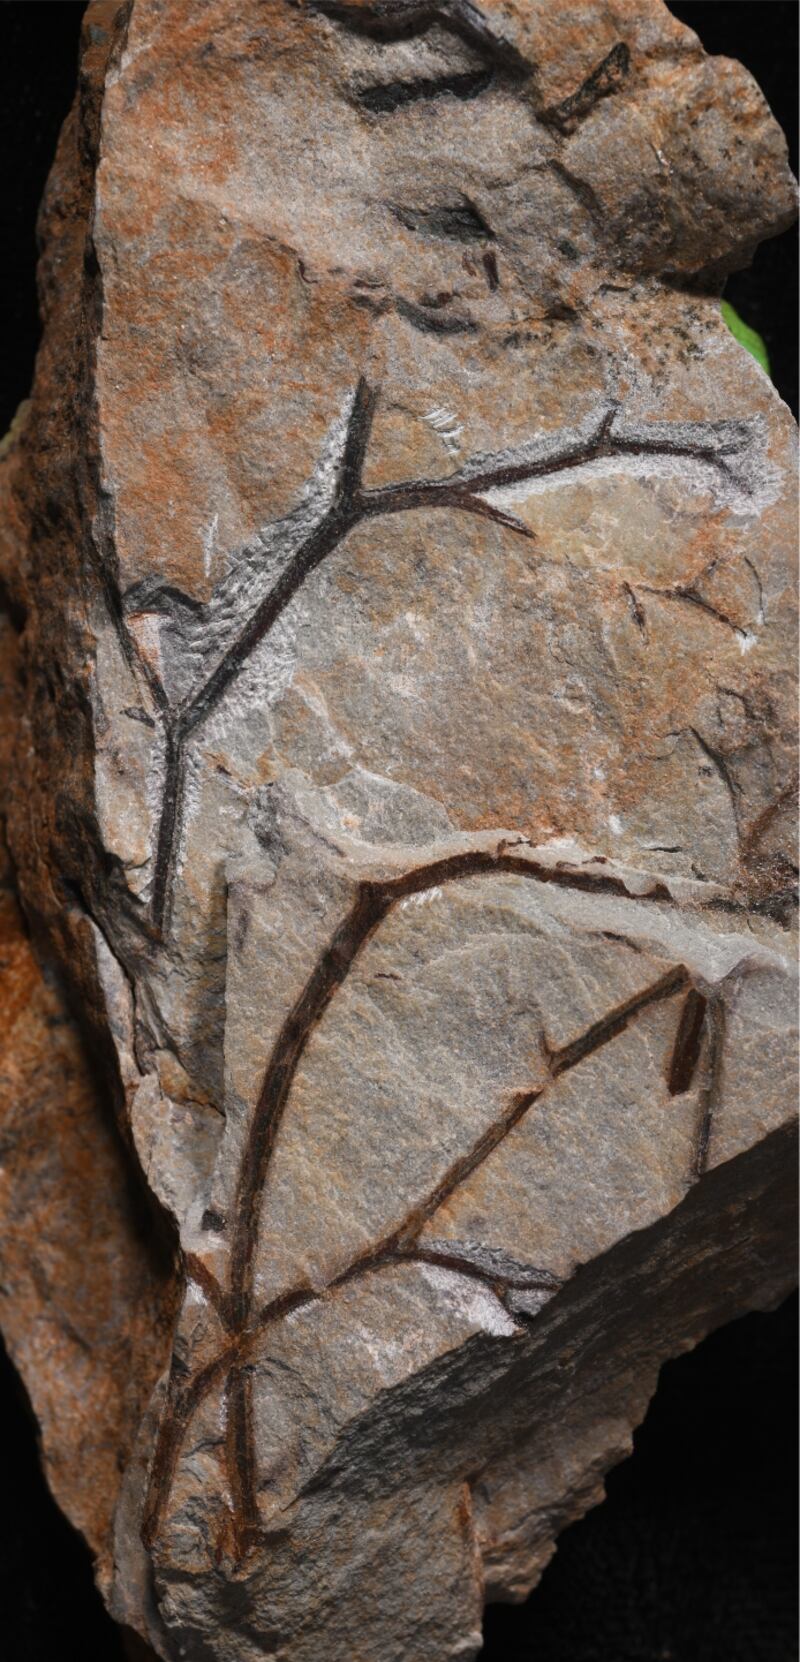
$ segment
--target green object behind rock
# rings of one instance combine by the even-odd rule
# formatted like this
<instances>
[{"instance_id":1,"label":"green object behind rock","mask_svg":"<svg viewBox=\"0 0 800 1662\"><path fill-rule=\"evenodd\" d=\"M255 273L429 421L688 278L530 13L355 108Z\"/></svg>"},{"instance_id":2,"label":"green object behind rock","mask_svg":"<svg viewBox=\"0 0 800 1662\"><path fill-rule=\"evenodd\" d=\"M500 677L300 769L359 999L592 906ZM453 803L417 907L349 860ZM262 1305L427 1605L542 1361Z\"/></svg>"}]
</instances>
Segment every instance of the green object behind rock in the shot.
<instances>
[{"instance_id":1,"label":"green object behind rock","mask_svg":"<svg viewBox=\"0 0 800 1662\"><path fill-rule=\"evenodd\" d=\"M722 299L721 308L723 319L733 335L751 354L768 375L770 374L770 361L765 343L760 334L744 322L730 302Z\"/></svg>"}]
</instances>

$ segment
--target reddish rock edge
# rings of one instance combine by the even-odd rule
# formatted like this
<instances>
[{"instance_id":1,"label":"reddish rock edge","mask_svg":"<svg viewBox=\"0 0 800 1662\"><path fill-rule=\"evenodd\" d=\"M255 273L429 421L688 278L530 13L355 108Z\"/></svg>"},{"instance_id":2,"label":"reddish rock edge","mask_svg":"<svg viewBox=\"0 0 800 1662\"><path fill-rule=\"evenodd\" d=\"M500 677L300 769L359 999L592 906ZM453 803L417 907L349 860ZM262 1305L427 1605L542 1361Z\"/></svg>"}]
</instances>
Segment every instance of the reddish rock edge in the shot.
<instances>
[{"instance_id":1,"label":"reddish rock edge","mask_svg":"<svg viewBox=\"0 0 800 1662\"><path fill-rule=\"evenodd\" d=\"M176 1305L176 1259L173 1233L142 1179L130 1139L98 1060L89 1007L70 996L70 950L63 962L42 932L35 950L36 915L23 916L6 834L9 810L23 774L19 759L26 746L25 604L18 586L20 534L13 481L21 460L14 442L33 412L46 449L54 445L53 499L74 503L75 434L69 426L81 373L73 350L59 363L56 338L78 341L82 301L80 273L91 187L88 148L82 168L75 153L96 124L100 66L88 48L76 104L65 123L53 172L50 230L43 207L44 234L54 262L40 266L42 315L49 320L38 364L38 391L19 411L0 447L3 469L0 575L0 866L0 1324L7 1349L24 1385L38 1429L42 1462L53 1496L91 1549L98 1586L107 1597L111 1585L113 1515L141 1417L169 1350ZM141 1642L131 1634L132 1656ZM51 891L56 909L64 901Z\"/></svg>"},{"instance_id":2,"label":"reddish rock edge","mask_svg":"<svg viewBox=\"0 0 800 1662\"><path fill-rule=\"evenodd\" d=\"M103 1591L110 1589L112 1515L145 1405L168 1356L179 1284L173 1236L148 1199L115 1080L117 1066L96 981L94 941L85 914L86 851L80 846L93 821L92 739L88 709L75 678L59 685L53 657L41 649L32 675L34 622L25 608L42 602L18 552L25 547L50 575L49 619L66 619L71 636L63 658L91 661L81 618L58 591L86 581L64 556L81 547L95 503L93 354L102 303L98 274L86 252L106 51L121 43L123 19L115 6L93 6L88 16L78 106L66 125L45 206L42 300L46 329L33 398L4 466L4 574L12 602L4 633L4 679L10 690L28 678L27 695L10 697L5 745L23 790L12 805L13 841L38 962L20 918L9 867L4 867L2 1000L7 1019L1 1088L5 1158L2 1326L41 1426L45 1466L56 1498L91 1543ZM488 1596L524 1596L552 1549L552 1534L602 1495L602 1474L629 1446L629 1429L644 1413L661 1360L748 1307L773 1304L793 1281L786 1250L793 1237L790 1133L779 1131L708 1175L669 1218L601 1259L541 1325L543 1356L550 1322L556 1333L532 1404L529 1392L509 1417L519 1416L517 1447L498 1456L482 1497L482 1551ZM545 1489L553 1488L545 1535L517 1542L492 1531L492 1492L529 1484ZM59 983L69 976L103 1083L94 1082ZM546 1473L547 1427L573 1453L574 1473ZM587 1336L600 1324L611 1393L597 1414L598 1358ZM754 864L759 895L784 874L767 849ZM164 1637L133 1606L129 1617L169 1654ZM59 719L39 719L36 700L54 700ZM713 1254L714 1284L710 1286L707 1250Z\"/></svg>"}]
</instances>

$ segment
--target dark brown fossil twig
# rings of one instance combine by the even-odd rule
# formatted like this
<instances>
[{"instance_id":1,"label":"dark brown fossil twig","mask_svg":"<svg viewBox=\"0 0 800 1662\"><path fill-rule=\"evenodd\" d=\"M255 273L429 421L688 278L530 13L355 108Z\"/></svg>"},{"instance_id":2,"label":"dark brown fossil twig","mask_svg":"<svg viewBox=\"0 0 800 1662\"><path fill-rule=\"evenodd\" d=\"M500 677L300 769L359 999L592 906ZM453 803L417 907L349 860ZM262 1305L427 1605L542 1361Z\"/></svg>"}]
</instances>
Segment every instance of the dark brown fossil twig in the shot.
<instances>
[{"instance_id":1,"label":"dark brown fossil twig","mask_svg":"<svg viewBox=\"0 0 800 1662\"><path fill-rule=\"evenodd\" d=\"M258 1312L254 1298L254 1266L262 1194L292 1083L310 1037L369 939L398 901L435 886L480 875L503 874L609 892L626 892L619 879L546 867L514 854L476 850L420 866L387 881L362 883L352 907L317 962L297 1002L286 1018L269 1060L241 1160L231 1248L230 1292L210 1289L232 1336L219 1355L188 1383L170 1389L152 1466L143 1532L149 1545L155 1539L189 1421L207 1392L225 1376L228 1425L226 1447L231 1491L235 1498L237 1547L244 1556L257 1539L256 1467L247 1359L265 1328L292 1311L372 1271L407 1261L445 1261L417 1243L423 1226L537 1103L548 1086L517 1094L501 1115L392 1231L365 1249L319 1294L305 1284L287 1291ZM549 1070L553 1081L624 1031L643 1011L691 986L687 970L679 964L639 993L609 1011L573 1041L548 1055ZM459 1257L455 1245L452 1266L495 1287L514 1282ZM540 1271L542 1290L556 1290L551 1277Z\"/></svg>"},{"instance_id":2,"label":"dark brown fossil twig","mask_svg":"<svg viewBox=\"0 0 800 1662\"><path fill-rule=\"evenodd\" d=\"M487 492L548 477L604 459L634 457L694 458L717 468L724 477L731 476L726 456L744 445L744 432L726 444L713 423L707 425L708 436L688 436L681 428L674 439L659 426L650 440L641 433L632 438L613 430L619 411L611 406L599 420L595 433L584 439L566 439L561 450L537 455L490 455L445 478L406 480L394 485L364 490L362 476L378 393L362 376L355 390L334 499L327 512L284 566L271 589L259 601L217 663L187 701L170 711L162 685L148 664L143 667L164 732L164 784L153 871L150 922L160 938L167 925L182 812L186 744L219 703L259 643L266 638L304 582L358 525L366 520L410 511L448 509L482 517L530 539L534 535L520 519L488 499ZM203 611L210 623L214 613L213 600Z\"/></svg>"}]
</instances>

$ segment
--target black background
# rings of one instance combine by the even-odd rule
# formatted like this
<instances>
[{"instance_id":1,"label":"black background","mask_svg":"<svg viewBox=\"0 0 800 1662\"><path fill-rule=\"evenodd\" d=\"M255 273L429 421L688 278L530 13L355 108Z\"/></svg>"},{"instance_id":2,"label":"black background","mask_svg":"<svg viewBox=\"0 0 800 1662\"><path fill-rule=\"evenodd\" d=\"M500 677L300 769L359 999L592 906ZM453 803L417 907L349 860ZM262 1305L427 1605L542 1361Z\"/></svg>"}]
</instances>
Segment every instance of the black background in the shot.
<instances>
[{"instance_id":1,"label":"black background","mask_svg":"<svg viewBox=\"0 0 800 1662\"><path fill-rule=\"evenodd\" d=\"M708 1339L695 1352L667 1365L631 1458L609 1475L607 1501L562 1535L557 1554L527 1606L488 1609L482 1662L792 1662L796 1655L797 1303L792 1298L774 1315L751 1314ZM29 390L38 335L34 276L36 212L61 122L71 102L82 4L77 0L0 0L0 316L2 323L0 434ZM88 1554L52 1503L39 1472L34 1426L14 1372L0 1351L0 1662L123 1662L119 1641L93 1588ZM708 51L738 57L751 69L788 134L796 172L798 8L793 0L690 0L669 8L698 32ZM797 241L791 231L760 249L751 270L731 278L726 292L743 317L766 337L776 384L797 414Z\"/></svg>"}]
</instances>

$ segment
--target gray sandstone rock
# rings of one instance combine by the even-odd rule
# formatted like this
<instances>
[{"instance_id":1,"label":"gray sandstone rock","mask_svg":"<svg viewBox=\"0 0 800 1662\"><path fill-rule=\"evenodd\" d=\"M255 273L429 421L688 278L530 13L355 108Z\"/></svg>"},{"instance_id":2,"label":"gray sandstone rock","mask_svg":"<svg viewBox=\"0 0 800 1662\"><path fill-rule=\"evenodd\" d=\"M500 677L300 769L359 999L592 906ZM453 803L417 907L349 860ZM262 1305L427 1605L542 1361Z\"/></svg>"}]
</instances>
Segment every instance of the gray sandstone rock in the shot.
<instances>
[{"instance_id":1,"label":"gray sandstone rock","mask_svg":"<svg viewBox=\"0 0 800 1662\"><path fill-rule=\"evenodd\" d=\"M137 1268L110 1300L119 1330L131 1336L139 1282L156 1310L136 1392L125 1394L119 1482L88 1529L111 1612L168 1662L440 1662L477 1655L484 1600L527 1596L565 1525L601 1498L604 1472L627 1451L663 1361L737 1313L777 1301L793 1281L794 991L792 884L794 425L766 377L728 334L719 313L720 280L795 213L782 136L741 66L708 57L657 0L512 0L317 0L136 0L88 7L78 104L65 131L43 211L45 338L32 399L4 465L7 581L28 617L17 649L28 676L16 733L7 834L40 953L66 970L91 1030L125 1157L173 1242L168 1268L133 1231L119 1250ZM76 1362L53 1315L49 1360L19 1354L34 1406ZM92 1340L94 1379L115 1403L138 1349L109 1356ZM46 1414L46 1448L76 1447ZM75 1483L58 1491L73 1517L86 1512Z\"/></svg>"}]
</instances>

